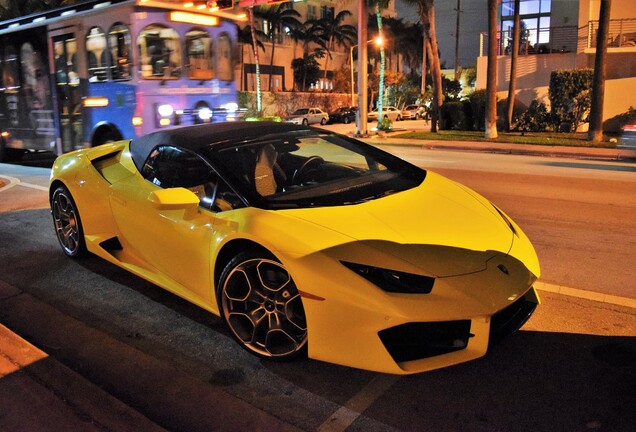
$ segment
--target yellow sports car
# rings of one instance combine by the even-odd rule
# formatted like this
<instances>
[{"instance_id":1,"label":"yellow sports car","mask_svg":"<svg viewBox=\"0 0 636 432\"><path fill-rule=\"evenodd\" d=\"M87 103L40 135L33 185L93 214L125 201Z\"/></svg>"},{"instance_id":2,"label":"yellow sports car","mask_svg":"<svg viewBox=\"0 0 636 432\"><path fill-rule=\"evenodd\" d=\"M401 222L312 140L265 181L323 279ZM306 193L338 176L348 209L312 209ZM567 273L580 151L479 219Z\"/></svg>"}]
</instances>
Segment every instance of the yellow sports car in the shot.
<instances>
[{"instance_id":1,"label":"yellow sports car","mask_svg":"<svg viewBox=\"0 0 636 432\"><path fill-rule=\"evenodd\" d=\"M284 123L222 123L178 128L65 154L55 161L50 184L50 200L56 233L65 254L77 258L89 251L223 318L240 346L263 358L288 359L298 355L358 368L398 374L417 373L482 357L492 341L520 327L534 310L539 300L532 286L540 271L535 251L524 233L504 212L470 189L352 138L309 127Z\"/></svg>"}]
</instances>

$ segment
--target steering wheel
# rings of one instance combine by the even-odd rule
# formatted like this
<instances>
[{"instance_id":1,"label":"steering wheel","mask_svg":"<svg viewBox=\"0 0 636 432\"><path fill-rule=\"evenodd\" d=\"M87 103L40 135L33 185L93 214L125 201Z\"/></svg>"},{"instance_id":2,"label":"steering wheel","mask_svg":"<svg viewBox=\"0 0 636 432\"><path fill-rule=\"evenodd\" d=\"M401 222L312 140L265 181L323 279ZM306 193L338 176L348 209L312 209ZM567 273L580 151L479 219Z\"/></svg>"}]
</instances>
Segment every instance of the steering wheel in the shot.
<instances>
[{"instance_id":1,"label":"steering wheel","mask_svg":"<svg viewBox=\"0 0 636 432\"><path fill-rule=\"evenodd\" d=\"M297 170L293 173L291 184L298 184L297 182L308 172L313 168L314 169L323 163L324 163L324 159L319 156L310 156L305 160Z\"/></svg>"}]
</instances>

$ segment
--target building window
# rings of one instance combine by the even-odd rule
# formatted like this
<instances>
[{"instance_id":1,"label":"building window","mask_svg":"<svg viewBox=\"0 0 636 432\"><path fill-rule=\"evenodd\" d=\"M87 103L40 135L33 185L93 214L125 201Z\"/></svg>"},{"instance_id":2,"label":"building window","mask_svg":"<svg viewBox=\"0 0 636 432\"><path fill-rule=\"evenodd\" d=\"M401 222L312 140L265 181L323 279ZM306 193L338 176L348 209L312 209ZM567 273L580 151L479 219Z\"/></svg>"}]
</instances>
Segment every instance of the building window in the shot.
<instances>
[{"instance_id":1,"label":"building window","mask_svg":"<svg viewBox=\"0 0 636 432\"><path fill-rule=\"evenodd\" d=\"M333 19L335 15L335 11L334 7L322 6L321 9L321 19Z\"/></svg>"},{"instance_id":2,"label":"building window","mask_svg":"<svg viewBox=\"0 0 636 432\"><path fill-rule=\"evenodd\" d=\"M521 0L519 12L520 12L521 29L520 52L539 52L542 46L550 43L550 21L551 4L552 0ZM503 0L501 8L501 21L502 41L504 52L509 52L512 40L514 13L514 0Z\"/></svg>"}]
</instances>

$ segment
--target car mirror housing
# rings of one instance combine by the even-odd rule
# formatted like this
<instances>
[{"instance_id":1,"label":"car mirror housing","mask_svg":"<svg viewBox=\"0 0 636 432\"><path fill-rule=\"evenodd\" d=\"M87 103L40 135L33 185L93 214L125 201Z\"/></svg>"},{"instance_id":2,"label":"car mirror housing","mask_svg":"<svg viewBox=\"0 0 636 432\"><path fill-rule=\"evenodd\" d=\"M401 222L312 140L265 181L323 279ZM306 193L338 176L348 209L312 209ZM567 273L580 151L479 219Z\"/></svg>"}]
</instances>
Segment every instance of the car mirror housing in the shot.
<instances>
[{"instance_id":1,"label":"car mirror housing","mask_svg":"<svg viewBox=\"0 0 636 432\"><path fill-rule=\"evenodd\" d=\"M148 198L158 210L163 210L196 209L199 204L199 197L191 191L182 187L178 187L176 188L161 189L151 192Z\"/></svg>"}]
</instances>

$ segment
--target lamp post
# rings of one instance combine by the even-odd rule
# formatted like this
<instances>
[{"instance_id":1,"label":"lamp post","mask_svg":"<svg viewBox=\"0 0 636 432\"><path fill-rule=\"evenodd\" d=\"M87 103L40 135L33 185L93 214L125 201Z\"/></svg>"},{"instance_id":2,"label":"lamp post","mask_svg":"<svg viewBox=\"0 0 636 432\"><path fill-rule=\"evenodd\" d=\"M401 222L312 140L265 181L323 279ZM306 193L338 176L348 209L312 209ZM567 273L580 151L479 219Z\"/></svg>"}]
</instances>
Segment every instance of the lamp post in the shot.
<instances>
[{"instance_id":1,"label":"lamp post","mask_svg":"<svg viewBox=\"0 0 636 432\"><path fill-rule=\"evenodd\" d=\"M354 80L353 56L353 50L360 45L356 44L350 47L350 57L351 79L351 106L355 106L355 101ZM383 39L380 37L376 37L378 38L366 41L366 45L374 41L380 47L383 43ZM358 110L359 112L360 106ZM363 120L366 121L366 119Z\"/></svg>"}]
</instances>

